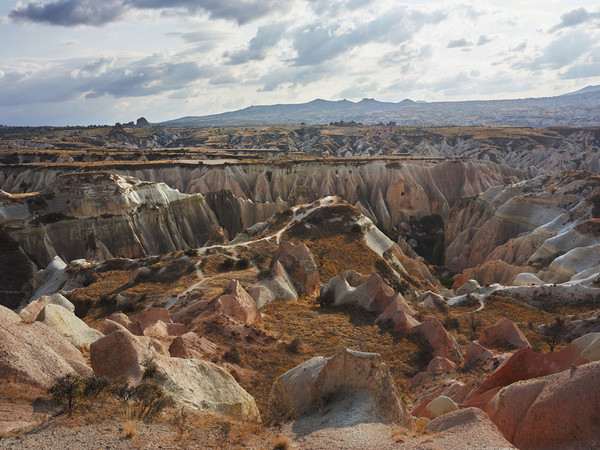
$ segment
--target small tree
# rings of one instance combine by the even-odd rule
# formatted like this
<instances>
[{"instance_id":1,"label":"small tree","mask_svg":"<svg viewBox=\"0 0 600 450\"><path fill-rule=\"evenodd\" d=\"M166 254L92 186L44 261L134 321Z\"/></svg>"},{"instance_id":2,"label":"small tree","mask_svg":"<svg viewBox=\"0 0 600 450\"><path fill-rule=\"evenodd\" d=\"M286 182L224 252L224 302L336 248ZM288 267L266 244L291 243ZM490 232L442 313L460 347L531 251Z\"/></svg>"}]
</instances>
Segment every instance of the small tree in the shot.
<instances>
[{"instance_id":1,"label":"small tree","mask_svg":"<svg viewBox=\"0 0 600 450\"><path fill-rule=\"evenodd\" d=\"M474 313L470 315L470 320L469 318L468 326L471 331L471 339L474 340L476 339L478 330L479 330L482 324L482 322L479 316L475 313Z\"/></svg>"},{"instance_id":2,"label":"small tree","mask_svg":"<svg viewBox=\"0 0 600 450\"><path fill-rule=\"evenodd\" d=\"M71 416L72 412L78 401L83 395L85 386L83 377L70 373L56 380L52 387L50 387L48 391L57 402L67 407L68 414Z\"/></svg>"},{"instance_id":3,"label":"small tree","mask_svg":"<svg viewBox=\"0 0 600 450\"><path fill-rule=\"evenodd\" d=\"M557 344L563 340L563 334L565 330L565 324L563 319L559 317L555 317L554 322L546 326L544 332L544 339L549 348L550 352L553 352Z\"/></svg>"}]
</instances>

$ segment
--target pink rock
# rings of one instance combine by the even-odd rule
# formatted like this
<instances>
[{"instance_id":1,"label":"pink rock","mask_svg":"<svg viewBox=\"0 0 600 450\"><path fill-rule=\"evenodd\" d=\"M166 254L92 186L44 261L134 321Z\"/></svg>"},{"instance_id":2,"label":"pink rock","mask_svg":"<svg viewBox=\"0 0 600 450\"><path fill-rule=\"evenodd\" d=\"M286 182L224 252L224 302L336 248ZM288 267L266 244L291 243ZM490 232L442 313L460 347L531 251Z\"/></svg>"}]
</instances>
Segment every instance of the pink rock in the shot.
<instances>
[{"instance_id":1,"label":"pink rock","mask_svg":"<svg viewBox=\"0 0 600 450\"><path fill-rule=\"evenodd\" d=\"M158 339L168 339L169 335L167 324L160 320L145 327L143 332L145 336L152 337Z\"/></svg>"},{"instance_id":2,"label":"pink rock","mask_svg":"<svg viewBox=\"0 0 600 450\"><path fill-rule=\"evenodd\" d=\"M139 313L130 316L130 321L139 321L143 329L150 325L159 321L166 323L172 323L169 311L163 308L153 308L144 310Z\"/></svg>"},{"instance_id":3,"label":"pink rock","mask_svg":"<svg viewBox=\"0 0 600 450\"><path fill-rule=\"evenodd\" d=\"M526 382L514 383L500 390L495 396L493 400L490 404L489 417L496 425L507 439L512 442L514 441L514 435L530 407L541 392L550 381L544 378L538 378Z\"/></svg>"},{"instance_id":4,"label":"pink rock","mask_svg":"<svg viewBox=\"0 0 600 450\"><path fill-rule=\"evenodd\" d=\"M121 312L115 312L108 316L107 320L108 319L122 326L132 333L139 336L143 335L143 330L141 325L139 321L137 320L132 321L128 316ZM103 334L108 334L107 332Z\"/></svg>"},{"instance_id":5,"label":"pink rock","mask_svg":"<svg viewBox=\"0 0 600 450\"><path fill-rule=\"evenodd\" d=\"M407 312L404 306L405 300L404 302L393 300L381 315L377 317L376 322L384 324L387 323L391 324L393 330L399 333L406 333L414 327L420 324L411 314Z\"/></svg>"},{"instance_id":6,"label":"pink rock","mask_svg":"<svg viewBox=\"0 0 600 450\"><path fill-rule=\"evenodd\" d=\"M171 336L179 336L187 332L187 328L184 324L174 323L168 323L167 326L168 335Z\"/></svg>"},{"instance_id":7,"label":"pink rock","mask_svg":"<svg viewBox=\"0 0 600 450\"><path fill-rule=\"evenodd\" d=\"M82 372L86 366L82 354L64 337L40 322L35 322L31 324L22 324L16 321L15 314L0 305L0 380L12 380L46 388L52 385L57 378L73 372Z\"/></svg>"},{"instance_id":8,"label":"pink rock","mask_svg":"<svg viewBox=\"0 0 600 450\"><path fill-rule=\"evenodd\" d=\"M188 332L174 339L169 348L170 355L174 357L185 358L191 358L202 359L207 357L216 353L218 349L214 343L207 339L193 332Z\"/></svg>"},{"instance_id":9,"label":"pink rock","mask_svg":"<svg viewBox=\"0 0 600 450\"><path fill-rule=\"evenodd\" d=\"M410 333L419 333L429 342L433 349L433 356L440 356L448 359L454 362L460 362L463 358L456 340L448 334L438 319L434 317L428 317L423 323L409 330Z\"/></svg>"},{"instance_id":10,"label":"pink rock","mask_svg":"<svg viewBox=\"0 0 600 450\"><path fill-rule=\"evenodd\" d=\"M18 312L24 322L29 323L34 322L46 305L51 304L62 306L71 312L74 312L75 308L73 304L61 294L57 293L49 296L41 296L36 300L31 302Z\"/></svg>"},{"instance_id":11,"label":"pink rock","mask_svg":"<svg viewBox=\"0 0 600 450\"><path fill-rule=\"evenodd\" d=\"M318 268L315 262L312 254L305 244L295 245L288 241L284 241L280 245L271 262L272 268L276 262L280 262L286 270L298 292L305 293L308 295L314 295L317 291L319 280Z\"/></svg>"},{"instance_id":12,"label":"pink rock","mask_svg":"<svg viewBox=\"0 0 600 450\"><path fill-rule=\"evenodd\" d=\"M245 291L237 280L232 280L224 293L218 297L196 301L174 315L175 320L182 321L187 323L197 317L206 317L215 314L223 314L242 323L250 324L262 321L259 309L254 299Z\"/></svg>"},{"instance_id":13,"label":"pink rock","mask_svg":"<svg viewBox=\"0 0 600 450\"><path fill-rule=\"evenodd\" d=\"M520 425L515 432L513 444L519 448L597 448L600 444L600 362L592 362L564 372L560 375L546 384L525 415Z\"/></svg>"},{"instance_id":14,"label":"pink rock","mask_svg":"<svg viewBox=\"0 0 600 450\"><path fill-rule=\"evenodd\" d=\"M488 347L509 346L515 348L530 347L530 345L526 338L514 322L506 318L501 318L495 325L482 330L480 342L484 347Z\"/></svg>"},{"instance_id":15,"label":"pink rock","mask_svg":"<svg viewBox=\"0 0 600 450\"><path fill-rule=\"evenodd\" d=\"M101 327L100 330L104 335L107 335L115 331L122 330L127 330L123 325L112 320L107 318L103 322Z\"/></svg>"},{"instance_id":16,"label":"pink rock","mask_svg":"<svg viewBox=\"0 0 600 450\"><path fill-rule=\"evenodd\" d=\"M427 367L427 372L432 373L450 370L454 369L456 366L456 364L446 358L435 356L430 362Z\"/></svg>"},{"instance_id":17,"label":"pink rock","mask_svg":"<svg viewBox=\"0 0 600 450\"><path fill-rule=\"evenodd\" d=\"M456 442L461 442L465 448L513 448L490 419L481 411L476 408L468 408L445 414L431 421L424 429L439 434L449 440L453 436L458 436L460 439Z\"/></svg>"},{"instance_id":18,"label":"pink rock","mask_svg":"<svg viewBox=\"0 0 600 450\"><path fill-rule=\"evenodd\" d=\"M560 372L569 368L573 365L579 365L600 359L600 333L591 333L575 340L566 347L558 352L547 354L538 354L526 348L521 348L496 369L481 385L478 389L473 392L474 396L480 395L490 389L507 386L517 381L540 377Z\"/></svg>"},{"instance_id":19,"label":"pink rock","mask_svg":"<svg viewBox=\"0 0 600 450\"><path fill-rule=\"evenodd\" d=\"M492 352L476 342L471 342L468 346L466 350L465 356L464 365L467 366L471 365L478 361L486 360L492 358L493 356Z\"/></svg>"},{"instance_id":20,"label":"pink rock","mask_svg":"<svg viewBox=\"0 0 600 450\"><path fill-rule=\"evenodd\" d=\"M90 362L95 374L99 376L107 376L113 378L124 376L135 382L139 382L142 378L144 371L143 363L152 360L158 353L155 346L152 341L148 341L141 337L136 336L125 330L118 330L94 342L90 347Z\"/></svg>"}]
</instances>

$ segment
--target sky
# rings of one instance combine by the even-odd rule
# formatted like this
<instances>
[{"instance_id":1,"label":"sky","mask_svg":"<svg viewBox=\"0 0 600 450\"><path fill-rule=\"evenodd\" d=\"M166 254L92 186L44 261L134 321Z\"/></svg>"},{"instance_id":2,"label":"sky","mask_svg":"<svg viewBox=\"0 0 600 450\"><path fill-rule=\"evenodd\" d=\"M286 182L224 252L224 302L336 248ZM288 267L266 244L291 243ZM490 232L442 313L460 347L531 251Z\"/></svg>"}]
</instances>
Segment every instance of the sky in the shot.
<instances>
[{"instance_id":1,"label":"sky","mask_svg":"<svg viewBox=\"0 0 600 450\"><path fill-rule=\"evenodd\" d=\"M0 125L84 125L134 121L141 116L154 123L190 115L214 114L254 105L309 102L315 98L358 101L365 98L397 102L406 98L425 101L447 101L555 96L600 83L600 3L588 1L519 0L487 1L291 0L0 0Z\"/></svg>"}]
</instances>

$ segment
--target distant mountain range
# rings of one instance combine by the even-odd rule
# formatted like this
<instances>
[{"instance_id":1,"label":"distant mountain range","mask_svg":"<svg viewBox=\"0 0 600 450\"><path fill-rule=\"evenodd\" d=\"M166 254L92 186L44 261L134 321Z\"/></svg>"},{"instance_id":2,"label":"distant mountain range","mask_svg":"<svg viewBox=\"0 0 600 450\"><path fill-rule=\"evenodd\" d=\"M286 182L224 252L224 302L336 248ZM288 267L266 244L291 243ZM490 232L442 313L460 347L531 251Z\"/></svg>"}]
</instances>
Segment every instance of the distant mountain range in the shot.
<instances>
[{"instance_id":1,"label":"distant mountain range","mask_svg":"<svg viewBox=\"0 0 600 450\"><path fill-rule=\"evenodd\" d=\"M342 121L348 122L352 121L367 124L395 122L399 125L424 126L475 126L479 125L500 126L527 126L541 128L552 126L568 126L573 127L600 126L600 86L589 86L578 91L554 97L502 100L479 101L437 102L428 103L411 101L407 99L397 103L389 102L381 102L374 99L364 99L358 102L346 100L332 101L317 99L307 103L252 106L235 111L205 116L189 116L160 123L166 126L243 126L301 124L325 124Z\"/></svg>"}]
</instances>

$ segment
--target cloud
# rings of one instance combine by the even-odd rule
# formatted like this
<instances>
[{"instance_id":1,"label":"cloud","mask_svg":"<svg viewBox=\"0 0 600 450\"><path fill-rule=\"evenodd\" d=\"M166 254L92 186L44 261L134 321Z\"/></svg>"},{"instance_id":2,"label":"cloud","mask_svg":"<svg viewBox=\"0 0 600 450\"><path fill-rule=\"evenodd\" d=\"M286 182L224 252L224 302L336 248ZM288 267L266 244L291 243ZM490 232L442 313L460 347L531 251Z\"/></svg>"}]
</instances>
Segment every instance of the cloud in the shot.
<instances>
[{"instance_id":1,"label":"cloud","mask_svg":"<svg viewBox=\"0 0 600 450\"><path fill-rule=\"evenodd\" d=\"M338 23L323 25L319 22L297 29L293 35L293 45L297 55L294 63L299 66L314 65L330 60L347 51L372 42L385 42L397 45L409 40L425 25L438 23L446 18L446 14L441 11L434 11L430 13L423 13L419 11L410 11L402 7L385 12L371 21L359 24L350 29L344 28Z\"/></svg>"},{"instance_id":2,"label":"cloud","mask_svg":"<svg viewBox=\"0 0 600 450\"><path fill-rule=\"evenodd\" d=\"M578 9L573 10L564 14L560 18L560 22L553 27L548 31L554 32L559 30L563 28L574 27L581 24L593 19L600 17L600 13L591 13L582 7Z\"/></svg>"},{"instance_id":3,"label":"cloud","mask_svg":"<svg viewBox=\"0 0 600 450\"><path fill-rule=\"evenodd\" d=\"M543 49L542 54L532 59L519 62L514 65L514 68L523 68L535 71L543 69L559 69L572 63L589 50L589 49L594 42L585 32L573 30L550 43L547 47Z\"/></svg>"},{"instance_id":4,"label":"cloud","mask_svg":"<svg viewBox=\"0 0 600 450\"><path fill-rule=\"evenodd\" d=\"M222 19L234 21L241 25L269 15L275 10L281 9L284 4L283 0L203 0L199 2L195 0L55 0L43 4L33 0L26 5L17 4L9 13L9 18L16 22L31 22L70 27L82 25L93 26L101 26L120 20L128 10L168 10L175 11L182 10L189 14L200 14L207 13L212 19Z\"/></svg>"},{"instance_id":5,"label":"cloud","mask_svg":"<svg viewBox=\"0 0 600 450\"><path fill-rule=\"evenodd\" d=\"M514 47L513 47L509 50L512 52L522 52L527 48L528 44L528 42L527 41L523 41L523 42Z\"/></svg>"},{"instance_id":6,"label":"cloud","mask_svg":"<svg viewBox=\"0 0 600 450\"><path fill-rule=\"evenodd\" d=\"M19 4L12 9L9 14L9 18L17 22L37 22L51 25L68 26L84 25L99 26L118 20L124 11L122 2L118 0L104 0L100 1L90 0L56 0L49 3L41 4L34 1L24 5Z\"/></svg>"},{"instance_id":7,"label":"cloud","mask_svg":"<svg viewBox=\"0 0 600 450\"><path fill-rule=\"evenodd\" d=\"M461 38L459 39L448 41L447 48L460 48L469 47L473 45L471 42L467 41L467 39L465 38Z\"/></svg>"},{"instance_id":8,"label":"cloud","mask_svg":"<svg viewBox=\"0 0 600 450\"><path fill-rule=\"evenodd\" d=\"M201 67L193 62L179 62L166 60L162 55L153 55L150 57L138 60L118 60L114 58L102 58L92 61L72 60L50 65L34 72L8 72L0 81L0 104L11 105L62 102L80 98L92 99L108 95L117 98L152 96L164 92L181 89L198 80L207 79L216 75L221 71L211 67Z\"/></svg>"},{"instance_id":9,"label":"cloud","mask_svg":"<svg viewBox=\"0 0 600 450\"><path fill-rule=\"evenodd\" d=\"M488 36L482 35L481 35L478 40L477 42L477 46L482 46L492 42L493 39L489 38Z\"/></svg>"},{"instance_id":10,"label":"cloud","mask_svg":"<svg viewBox=\"0 0 600 450\"><path fill-rule=\"evenodd\" d=\"M288 23L280 23L272 25L260 26L255 37L251 39L248 45L244 48L237 50L225 52L223 56L228 58L227 64L234 65L243 64L250 61L260 61L265 59L267 50L277 44L288 27Z\"/></svg>"}]
</instances>

